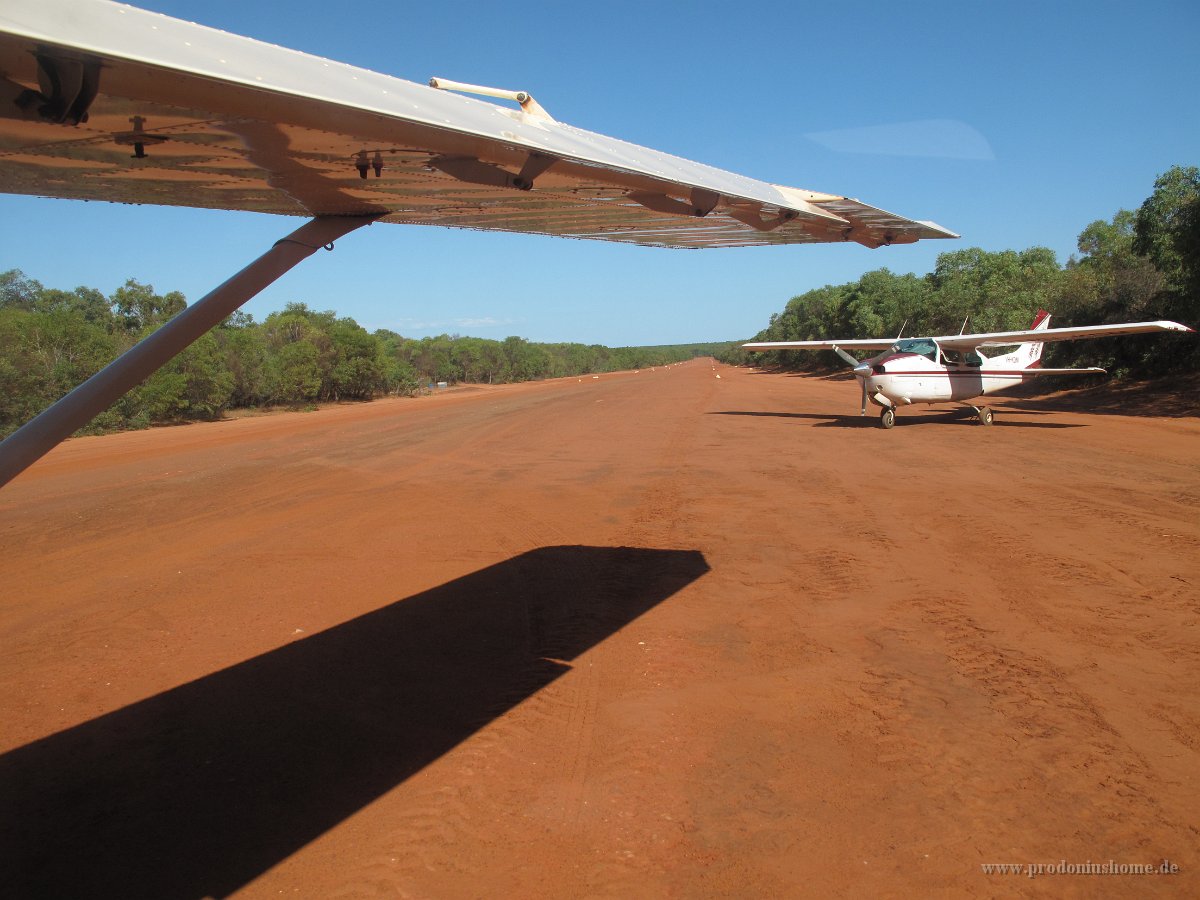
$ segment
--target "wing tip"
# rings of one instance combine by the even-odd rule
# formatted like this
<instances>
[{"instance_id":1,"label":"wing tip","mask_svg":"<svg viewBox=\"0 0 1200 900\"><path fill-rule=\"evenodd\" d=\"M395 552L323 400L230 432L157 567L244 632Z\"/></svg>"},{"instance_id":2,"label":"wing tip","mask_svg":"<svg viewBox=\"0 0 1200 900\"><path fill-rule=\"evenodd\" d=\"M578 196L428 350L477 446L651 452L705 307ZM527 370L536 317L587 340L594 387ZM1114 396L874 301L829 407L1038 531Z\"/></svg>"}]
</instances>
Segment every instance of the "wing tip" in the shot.
<instances>
[{"instance_id":1,"label":"wing tip","mask_svg":"<svg viewBox=\"0 0 1200 900\"><path fill-rule=\"evenodd\" d=\"M922 226L928 231L934 233L927 235L923 235L926 237L955 239L961 238L961 234L949 230L930 220L916 220L918 224Z\"/></svg>"}]
</instances>

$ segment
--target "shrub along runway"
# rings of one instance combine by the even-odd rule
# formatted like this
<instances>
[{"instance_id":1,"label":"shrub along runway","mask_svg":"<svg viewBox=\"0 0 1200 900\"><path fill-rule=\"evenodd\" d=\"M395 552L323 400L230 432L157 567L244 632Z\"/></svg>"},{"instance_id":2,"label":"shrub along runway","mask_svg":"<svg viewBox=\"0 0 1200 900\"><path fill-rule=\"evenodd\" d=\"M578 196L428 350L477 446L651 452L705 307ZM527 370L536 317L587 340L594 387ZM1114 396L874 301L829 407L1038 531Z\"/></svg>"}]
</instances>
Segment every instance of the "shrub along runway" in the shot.
<instances>
[{"instance_id":1,"label":"shrub along runway","mask_svg":"<svg viewBox=\"0 0 1200 900\"><path fill-rule=\"evenodd\" d=\"M1139 893L1197 894L1200 797L1199 471L1197 418L1085 413L1046 401L999 401L992 429L947 411L903 414L891 433L856 415L857 394L842 381L760 373L697 361L664 370L449 392L438 396L69 441L0 493L0 789L7 889L21 896L672 896L953 893L983 896L1028 890L1029 879L983 874L981 863L1176 862L1176 875L1137 876ZM1057 893L1095 891L1094 878L1041 875Z\"/></svg>"}]
</instances>

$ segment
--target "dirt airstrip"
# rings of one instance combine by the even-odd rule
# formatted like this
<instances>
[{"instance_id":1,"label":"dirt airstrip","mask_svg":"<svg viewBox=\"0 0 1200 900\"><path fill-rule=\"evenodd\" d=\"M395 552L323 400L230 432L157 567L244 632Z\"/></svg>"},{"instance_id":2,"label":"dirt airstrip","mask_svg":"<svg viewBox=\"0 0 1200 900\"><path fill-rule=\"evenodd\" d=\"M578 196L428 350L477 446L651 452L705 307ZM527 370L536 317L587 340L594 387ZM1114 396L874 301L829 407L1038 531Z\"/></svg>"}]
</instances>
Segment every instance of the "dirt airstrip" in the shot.
<instances>
[{"instance_id":1,"label":"dirt airstrip","mask_svg":"<svg viewBox=\"0 0 1200 900\"><path fill-rule=\"evenodd\" d=\"M890 433L859 417L853 382L754 372L698 361L667 368L69 441L0 492L0 893L16 897L446 897L1200 895L1200 418L1132 402L1095 412L1048 400L997 401L992 429L949 411L905 410ZM1178 871L1104 875L1099 866L1163 865ZM989 864L1020 865L1017 874L987 874Z\"/></svg>"}]
</instances>

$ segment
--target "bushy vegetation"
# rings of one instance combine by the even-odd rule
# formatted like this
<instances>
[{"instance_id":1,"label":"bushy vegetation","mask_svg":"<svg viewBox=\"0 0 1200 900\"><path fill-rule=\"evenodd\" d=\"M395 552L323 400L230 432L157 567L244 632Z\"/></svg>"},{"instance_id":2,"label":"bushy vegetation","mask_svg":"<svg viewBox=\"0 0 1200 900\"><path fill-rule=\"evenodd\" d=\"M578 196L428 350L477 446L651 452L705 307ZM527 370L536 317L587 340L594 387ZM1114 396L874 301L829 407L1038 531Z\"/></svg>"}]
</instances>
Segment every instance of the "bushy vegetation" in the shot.
<instances>
[{"instance_id":1,"label":"bushy vegetation","mask_svg":"<svg viewBox=\"0 0 1200 900\"><path fill-rule=\"evenodd\" d=\"M1053 312L1052 325L1083 325L1168 319L1195 326L1200 318L1200 169L1175 167L1156 180L1154 192L1136 212L1121 209L1110 221L1096 220L1079 235L1078 254L1061 267L1051 250L1041 247L993 252L971 247L941 254L933 272L923 277L895 274L886 269L869 272L853 283L821 287L793 298L752 341L815 340L896 335L903 326L905 335L957 333L968 318L971 331L1027 329L1039 308ZM1115 375L1144 377L1200 368L1200 342L1188 337L1164 336L1155 338L1135 337L1048 345L1046 358L1051 366L1101 365ZM749 354L736 347L721 356L725 361L799 369L840 365L834 355L787 352Z\"/></svg>"},{"instance_id":2,"label":"bushy vegetation","mask_svg":"<svg viewBox=\"0 0 1200 900\"><path fill-rule=\"evenodd\" d=\"M613 349L597 345L531 343L517 336L498 341L448 335L415 340L382 329L371 334L353 320L294 303L258 322L245 313L236 313L92 422L84 431L95 432L217 417L230 408L278 406L301 407L324 401L365 400L384 395L411 395L435 382L502 383L661 365L726 348L722 344ZM69 292L45 287L16 270L0 273L0 436L10 433L187 306L178 291L161 295L132 279L110 296L84 286Z\"/></svg>"}]
</instances>

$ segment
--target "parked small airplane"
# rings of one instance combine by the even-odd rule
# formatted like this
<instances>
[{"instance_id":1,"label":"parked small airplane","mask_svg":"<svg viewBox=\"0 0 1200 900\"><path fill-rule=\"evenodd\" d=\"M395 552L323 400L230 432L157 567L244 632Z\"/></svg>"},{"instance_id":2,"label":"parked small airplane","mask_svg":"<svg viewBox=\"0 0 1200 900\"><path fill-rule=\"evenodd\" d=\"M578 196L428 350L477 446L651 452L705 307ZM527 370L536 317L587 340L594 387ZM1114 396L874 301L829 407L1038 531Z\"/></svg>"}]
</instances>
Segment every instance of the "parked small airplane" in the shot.
<instances>
[{"instance_id":1,"label":"parked small airplane","mask_svg":"<svg viewBox=\"0 0 1200 900\"><path fill-rule=\"evenodd\" d=\"M862 414L866 415L868 401L881 407L880 423L886 430L894 426L897 407L919 403L963 402L1024 382L1028 378L1044 375L1103 374L1105 370L1097 367L1058 369L1041 368L1041 357L1045 342L1167 331L1192 332L1190 327L1171 321L1162 321L1049 329L1050 313L1039 311L1030 330L910 338L812 341L752 342L742 346L751 351L789 350L832 350L851 366L862 388ZM983 425L992 425L994 415L988 407L970 405ZM846 349L883 350L880 354L860 362ZM980 353L980 348L1014 347L1015 351L989 358Z\"/></svg>"}]
</instances>

